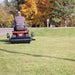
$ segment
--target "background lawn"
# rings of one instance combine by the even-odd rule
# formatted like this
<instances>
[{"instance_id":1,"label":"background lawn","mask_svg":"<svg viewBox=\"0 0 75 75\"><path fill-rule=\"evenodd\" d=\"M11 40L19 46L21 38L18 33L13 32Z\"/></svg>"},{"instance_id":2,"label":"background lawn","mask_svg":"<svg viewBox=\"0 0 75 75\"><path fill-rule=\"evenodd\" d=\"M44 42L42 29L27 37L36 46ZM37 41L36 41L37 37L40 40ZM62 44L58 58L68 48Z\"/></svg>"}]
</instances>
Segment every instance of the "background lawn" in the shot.
<instances>
[{"instance_id":1,"label":"background lawn","mask_svg":"<svg viewBox=\"0 0 75 75\"><path fill-rule=\"evenodd\" d=\"M29 44L23 44L25 43L17 44L11 44L9 43L7 38L5 37L7 36L4 36L0 37L0 75L75 75L75 28L56 28L52 29L40 28L41 29L36 29L30 30L30 32L32 31L34 32L36 41L33 41Z\"/></svg>"}]
</instances>

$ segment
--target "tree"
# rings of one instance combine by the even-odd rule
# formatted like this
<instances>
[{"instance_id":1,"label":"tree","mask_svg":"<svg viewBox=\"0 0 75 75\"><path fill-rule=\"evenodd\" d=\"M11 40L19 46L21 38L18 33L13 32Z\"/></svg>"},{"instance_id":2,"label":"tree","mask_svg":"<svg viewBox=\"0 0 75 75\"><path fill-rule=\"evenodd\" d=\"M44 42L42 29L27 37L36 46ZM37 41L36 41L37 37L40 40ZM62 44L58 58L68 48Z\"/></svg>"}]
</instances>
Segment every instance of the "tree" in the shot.
<instances>
[{"instance_id":1,"label":"tree","mask_svg":"<svg viewBox=\"0 0 75 75\"><path fill-rule=\"evenodd\" d=\"M3 9L3 8L0 4L0 7L2 7L0 10L0 27L10 27L13 23L14 18L12 14L9 14L7 10Z\"/></svg>"},{"instance_id":2,"label":"tree","mask_svg":"<svg viewBox=\"0 0 75 75\"><path fill-rule=\"evenodd\" d=\"M52 13L53 9L55 9L53 5L53 4L55 0L49 0L51 1L47 0L24 0L25 2L25 4L21 5L21 10L23 14L23 17L24 15L27 21L28 22L32 25L38 26L37 25L43 26L47 26L45 24L47 19L50 18Z\"/></svg>"},{"instance_id":3,"label":"tree","mask_svg":"<svg viewBox=\"0 0 75 75\"><path fill-rule=\"evenodd\" d=\"M13 0L10 2L13 7L14 5L19 12L20 10L20 5L25 3L24 0Z\"/></svg>"},{"instance_id":4,"label":"tree","mask_svg":"<svg viewBox=\"0 0 75 75\"><path fill-rule=\"evenodd\" d=\"M52 19L53 23L57 24L58 23L65 23L66 26L67 24L67 18L70 17L70 16L73 12L73 8L75 7L75 3L74 5L75 1L73 0L56 0L54 5L56 8L52 14L53 14L53 18Z\"/></svg>"},{"instance_id":5,"label":"tree","mask_svg":"<svg viewBox=\"0 0 75 75\"><path fill-rule=\"evenodd\" d=\"M11 6L9 1L8 0L4 0L4 1L6 8L9 8Z\"/></svg>"}]
</instances>

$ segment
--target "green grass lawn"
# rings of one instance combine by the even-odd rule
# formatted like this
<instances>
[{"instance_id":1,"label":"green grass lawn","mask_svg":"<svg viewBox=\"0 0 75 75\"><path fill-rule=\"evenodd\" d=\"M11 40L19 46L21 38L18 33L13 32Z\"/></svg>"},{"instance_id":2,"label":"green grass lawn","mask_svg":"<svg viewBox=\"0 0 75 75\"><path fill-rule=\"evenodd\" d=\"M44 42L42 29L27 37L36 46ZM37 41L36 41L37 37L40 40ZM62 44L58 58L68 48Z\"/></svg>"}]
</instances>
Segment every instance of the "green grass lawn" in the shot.
<instances>
[{"instance_id":1,"label":"green grass lawn","mask_svg":"<svg viewBox=\"0 0 75 75\"><path fill-rule=\"evenodd\" d=\"M5 37L7 36L4 36L0 37L0 75L75 75L75 28L60 28L50 29L42 28L44 29L39 28L41 29L36 29L30 30L30 32L33 31L35 36L35 38L36 40L31 42L30 44L23 44L25 43L17 44L11 44L9 43L7 38Z\"/></svg>"}]
</instances>

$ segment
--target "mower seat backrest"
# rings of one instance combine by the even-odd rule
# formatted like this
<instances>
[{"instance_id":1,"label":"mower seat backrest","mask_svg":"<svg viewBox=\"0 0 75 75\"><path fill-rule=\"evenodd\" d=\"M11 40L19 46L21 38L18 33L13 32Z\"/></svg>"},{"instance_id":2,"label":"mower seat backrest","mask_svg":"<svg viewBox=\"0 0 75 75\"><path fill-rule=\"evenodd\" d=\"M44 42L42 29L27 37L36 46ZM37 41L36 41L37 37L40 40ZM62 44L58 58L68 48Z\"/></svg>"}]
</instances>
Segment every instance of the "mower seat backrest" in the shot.
<instances>
[{"instance_id":1,"label":"mower seat backrest","mask_svg":"<svg viewBox=\"0 0 75 75\"><path fill-rule=\"evenodd\" d=\"M15 31L24 31L25 30L25 26L23 25L16 25L14 28Z\"/></svg>"}]
</instances>

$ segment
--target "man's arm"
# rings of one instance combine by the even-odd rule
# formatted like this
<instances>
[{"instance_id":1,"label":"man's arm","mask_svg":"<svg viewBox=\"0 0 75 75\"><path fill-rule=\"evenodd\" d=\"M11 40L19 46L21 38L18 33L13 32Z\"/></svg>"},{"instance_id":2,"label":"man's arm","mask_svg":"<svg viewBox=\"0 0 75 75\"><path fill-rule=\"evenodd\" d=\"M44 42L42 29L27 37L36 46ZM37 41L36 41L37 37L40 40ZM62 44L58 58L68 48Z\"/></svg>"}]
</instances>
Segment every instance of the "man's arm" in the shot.
<instances>
[{"instance_id":1,"label":"man's arm","mask_svg":"<svg viewBox=\"0 0 75 75\"><path fill-rule=\"evenodd\" d=\"M26 22L25 17L24 19L24 25Z\"/></svg>"},{"instance_id":2,"label":"man's arm","mask_svg":"<svg viewBox=\"0 0 75 75\"><path fill-rule=\"evenodd\" d=\"M14 25L16 25L16 19L14 19Z\"/></svg>"}]
</instances>

